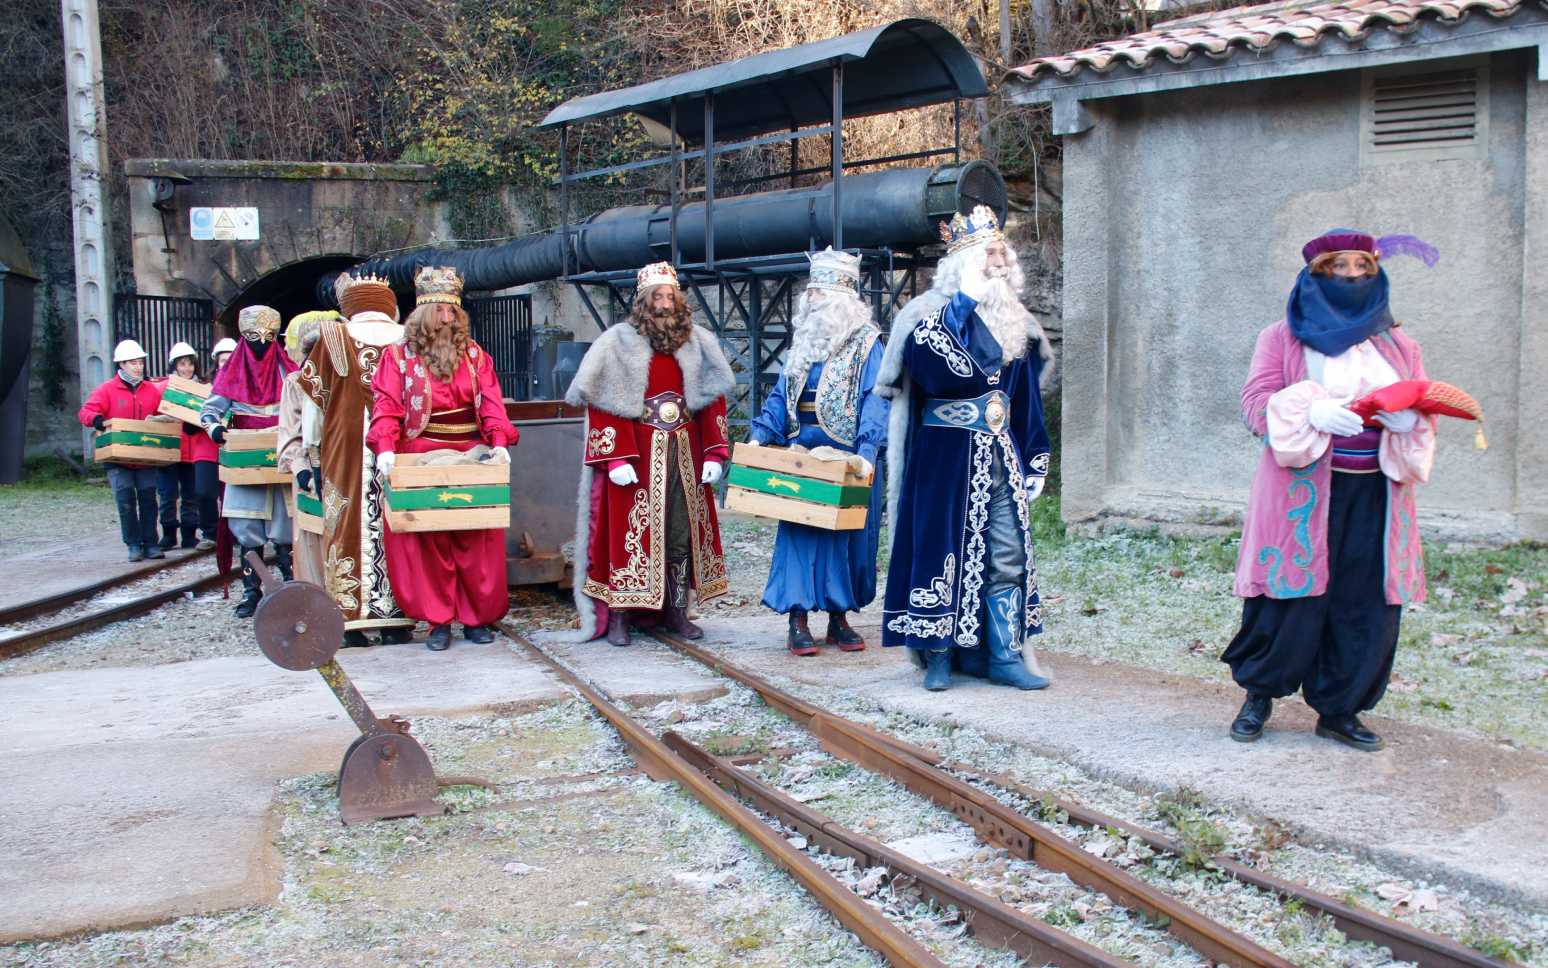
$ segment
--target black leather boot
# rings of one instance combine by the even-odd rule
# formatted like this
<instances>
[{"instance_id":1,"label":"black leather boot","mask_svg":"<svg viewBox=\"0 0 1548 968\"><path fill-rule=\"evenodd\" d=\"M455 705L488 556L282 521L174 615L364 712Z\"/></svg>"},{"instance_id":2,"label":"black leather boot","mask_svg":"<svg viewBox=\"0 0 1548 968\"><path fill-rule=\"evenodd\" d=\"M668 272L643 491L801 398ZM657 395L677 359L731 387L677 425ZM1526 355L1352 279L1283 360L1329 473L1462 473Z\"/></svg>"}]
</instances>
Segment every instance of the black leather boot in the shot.
<instances>
[{"instance_id":1,"label":"black leather boot","mask_svg":"<svg viewBox=\"0 0 1548 968\"><path fill-rule=\"evenodd\" d=\"M630 628L627 610L609 607L606 639L612 646L626 646L630 644Z\"/></svg>"},{"instance_id":2,"label":"black leather boot","mask_svg":"<svg viewBox=\"0 0 1548 968\"><path fill-rule=\"evenodd\" d=\"M251 551L261 552L262 548L251 548L241 547L239 552L242 580L244 590L242 599L234 610L237 618L250 618L255 612L258 604L262 597L262 584L261 577L247 559L247 553Z\"/></svg>"},{"instance_id":3,"label":"black leather boot","mask_svg":"<svg viewBox=\"0 0 1548 968\"><path fill-rule=\"evenodd\" d=\"M859 651L865 649L865 643L862 637L849 626L846 613L828 611L828 624L825 639L827 644L839 646L843 651Z\"/></svg>"},{"instance_id":4,"label":"black leather boot","mask_svg":"<svg viewBox=\"0 0 1548 968\"><path fill-rule=\"evenodd\" d=\"M362 648L371 647L373 644L363 631L359 630L350 630L345 632L341 648Z\"/></svg>"},{"instance_id":5,"label":"black leather boot","mask_svg":"<svg viewBox=\"0 0 1548 968\"><path fill-rule=\"evenodd\" d=\"M808 613L803 610L796 609L789 613L789 628L787 640L787 646L792 655L805 656L816 655L819 651L809 630Z\"/></svg>"},{"instance_id":6,"label":"black leather boot","mask_svg":"<svg viewBox=\"0 0 1548 968\"><path fill-rule=\"evenodd\" d=\"M1382 750L1385 744L1381 737L1363 724L1354 713L1335 716L1320 715L1315 730L1317 736L1334 740L1355 749L1372 752Z\"/></svg>"},{"instance_id":7,"label":"black leather boot","mask_svg":"<svg viewBox=\"0 0 1548 968\"><path fill-rule=\"evenodd\" d=\"M495 634L493 627L489 626L476 625L474 626L464 626L464 639L470 643L481 644L488 644L494 642Z\"/></svg>"},{"instance_id":8,"label":"black leather boot","mask_svg":"<svg viewBox=\"0 0 1548 968\"><path fill-rule=\"evenodd\" d=\"M275 560L284 581L288 582L293 580L293 567L292 544L275 544Z\"/></svg>"},{"instance_id":9,"label":"black leather boot","mask_svg":"<svg viewBox=\"0 0 1548 968\"><path fill-rule=\"evenodd\" d=\"M443 625L432 628L426 642L427 649L434 651L442 651L448 649L451 641L451 629L449 625Z\"/></svg>"},{"instance_id":10,"label":"black leather boot","mask_svg":"<svg viewBox=\"0 0 1548 968\"><path fill-rule=\"evenodd\" d=\"M686 639L700 639L705 633L688 619L686 615L689 582L688 577L689 557L667 562L666 569L667 588L662 613L663 621L669 631Z\"/></svg>"},{"instance_id":11,"label":"black leather boot","mask_svg":"<svg viewBox=\"0 0 1548 968\"><path fill-rule=\"evenodd\" d=\"M1230 729L1231 739L1240 742L1253 742L1260 738L1264 726L1272 715L1273 701L1271 697L1249 693Z\"/></svg>"},{"instance_id":12,"label":"black leather boot","mask_svg":"<svg viewBox=\"0 0 1548 968\"><path fill-rule=\"evenodd\" d=\"M382 644L404 644L412 642L414 633L414 627L390 627L383 629L381 636Z\"/></svg>"}]
</instances>

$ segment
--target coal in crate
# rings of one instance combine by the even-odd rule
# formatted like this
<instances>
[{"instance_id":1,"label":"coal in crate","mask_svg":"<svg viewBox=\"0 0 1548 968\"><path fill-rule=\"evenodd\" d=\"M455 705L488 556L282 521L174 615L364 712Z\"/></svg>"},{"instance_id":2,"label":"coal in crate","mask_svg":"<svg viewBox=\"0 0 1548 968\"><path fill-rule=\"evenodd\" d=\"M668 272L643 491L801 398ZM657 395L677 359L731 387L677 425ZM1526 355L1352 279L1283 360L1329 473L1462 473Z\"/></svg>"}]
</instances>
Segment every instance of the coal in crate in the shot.
<instances>
[{"instance_id":1,"label":"coal in crate","mask_svg":"<svg viewBox=\"0 0 1548 968\"><path fill-rule=\"evenodd\" d=\"M827 530L853 530L865 528L873 473L862 477L857 469L859 458L826 447L810 451L797 447L790 448L766 446L750 447L745 445L734 448L724 507L760 516L807 525Z\"/></svg>"}]
</instances>

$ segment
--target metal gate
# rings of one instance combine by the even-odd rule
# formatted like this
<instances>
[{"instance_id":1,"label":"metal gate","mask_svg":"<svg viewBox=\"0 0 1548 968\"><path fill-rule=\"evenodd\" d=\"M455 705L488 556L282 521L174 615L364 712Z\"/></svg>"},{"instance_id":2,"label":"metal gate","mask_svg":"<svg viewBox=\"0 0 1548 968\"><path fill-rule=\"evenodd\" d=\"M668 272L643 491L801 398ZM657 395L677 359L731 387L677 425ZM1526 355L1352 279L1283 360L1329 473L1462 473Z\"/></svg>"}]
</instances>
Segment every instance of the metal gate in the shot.
<instances>
[{"instance_id":1,"label":"metal gate","mask_svg":"<svg viewBox=\"0 0 1548 968\"><path fill-rule=\"evenodd\" d=\"M492 357L504 397L520 401L528 400L531 394L532 316L530 295L520 294L467 299L463 302L469 316L473 337Z\"/></svg>"},{"instance_id":2,"label":"metal gate","mask_svg":"<svg viewBox=\"0 0 1548 968\"><path fill-rule=\"evenodd\" d=\"M137 340L148 354L146 376L154 378L165 376L169 368L168 355L174 345L180 341L189 343L198 353L197 364L200 372L207 375L211 365L209 353L214 341L213 301L204 299L126 294L117 294L115 298L115 342L130 339Z\"/></svg>"}]
</instances>

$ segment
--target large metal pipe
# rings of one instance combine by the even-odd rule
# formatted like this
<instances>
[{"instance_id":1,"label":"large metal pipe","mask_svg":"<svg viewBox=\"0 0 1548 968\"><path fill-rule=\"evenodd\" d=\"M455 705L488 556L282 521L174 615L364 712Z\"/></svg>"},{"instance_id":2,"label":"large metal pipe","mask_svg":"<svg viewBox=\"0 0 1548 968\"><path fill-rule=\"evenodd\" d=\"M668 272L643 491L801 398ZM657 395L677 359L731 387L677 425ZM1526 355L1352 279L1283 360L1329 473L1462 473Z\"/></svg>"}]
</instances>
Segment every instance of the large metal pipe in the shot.
<instances>
[{"instance_id":1,"label":"large metal pipe","mask_svg":"<svg viewBox=\"0 0 1548 968\"><path fill-rule=\"evenodd\" d=\"M939 224L982 203L992 207L1003 222L1006 203L1005 182L991 163L976 160L927 168L897 168L844 176L840 196L843 242L847 247L912 249L939 242ZM833 241L831 178L820 186L717 198L713 205L716 262L821 249ZM464 277L466 292L486 292L557 278L563 274L562 239L558 232L477 250L426 249L388 259L373 259L349 271L355 274L376 273L403 291L412 288L414 275L425 265L455 266ZM633 269L670 258L670 205L620 207L604 211L570 228L571 271L585 272ZM679 205L677 221L680 258L684 264L704 261L704 204L696 202ZM334 273L319 279L316 296L326 306L335 307Z\"/></svg>"}]
</instances>

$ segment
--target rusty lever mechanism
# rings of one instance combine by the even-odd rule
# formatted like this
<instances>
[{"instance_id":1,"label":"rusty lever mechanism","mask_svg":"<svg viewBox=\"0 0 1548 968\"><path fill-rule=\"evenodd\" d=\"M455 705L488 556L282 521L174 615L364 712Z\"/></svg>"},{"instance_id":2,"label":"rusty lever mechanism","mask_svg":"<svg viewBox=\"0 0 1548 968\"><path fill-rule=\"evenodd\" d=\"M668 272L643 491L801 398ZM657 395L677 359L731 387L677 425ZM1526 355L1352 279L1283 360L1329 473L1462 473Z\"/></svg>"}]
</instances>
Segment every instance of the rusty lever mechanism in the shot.
<instances>
[{"instance_id":1,"label":"rusty lever mechanism","mask_svg":"<svg viewBox=\"0 0 1548 968\"><path fill-rule=\"evenodd\" d=\"M408 734L412 724L401 716L378 718L335 658L345 632L343 614L326 590L310 582L277 582L254 551L245 558L261 577L264 593L254 617L254 632L260 649L274 664L291 671L317 670L362 734L347 749L340 769L338 791L342 823L349 824L377 819L445 815L451 808L433 800L441 786L470 784L495 789L494 784L474 777L437 778L425 750Z\"/></svg>"}]
</instances>

